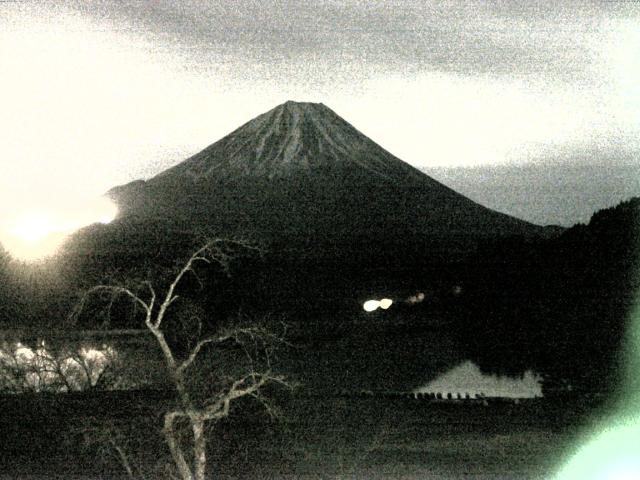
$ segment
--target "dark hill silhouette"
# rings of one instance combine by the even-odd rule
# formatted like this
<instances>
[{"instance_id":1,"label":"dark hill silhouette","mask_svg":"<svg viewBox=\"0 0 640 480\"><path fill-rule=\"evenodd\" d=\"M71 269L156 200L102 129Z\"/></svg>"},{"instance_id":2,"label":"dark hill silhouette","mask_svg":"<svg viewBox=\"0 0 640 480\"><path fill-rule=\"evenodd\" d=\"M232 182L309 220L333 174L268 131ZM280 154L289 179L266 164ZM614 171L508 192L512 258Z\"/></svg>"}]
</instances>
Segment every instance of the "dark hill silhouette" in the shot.
<instances>
[{"instance_id":1,"label":"dark hill silhouette","mask_svg":"<svg viewBox=\"0 0 640 480\"><path fill-rule=\"evenodd\" d=\"M629 339L633 328L631 314L640 290L640 242L640 198L634 198L616 206L596 212L587 225L579 224L569 229L557 238L545 242L530 243L514 240L491 245L479 250L478 258L468 266L468 294L458 308L466 313L459 316L461 338L466 345L470 356L488 371L518 374L530 367L546 375L548 392L564 384L571 385L574 392L591 393L618 393L626 357L623 351L625 339Z\"/></svg>"}]
</instances>

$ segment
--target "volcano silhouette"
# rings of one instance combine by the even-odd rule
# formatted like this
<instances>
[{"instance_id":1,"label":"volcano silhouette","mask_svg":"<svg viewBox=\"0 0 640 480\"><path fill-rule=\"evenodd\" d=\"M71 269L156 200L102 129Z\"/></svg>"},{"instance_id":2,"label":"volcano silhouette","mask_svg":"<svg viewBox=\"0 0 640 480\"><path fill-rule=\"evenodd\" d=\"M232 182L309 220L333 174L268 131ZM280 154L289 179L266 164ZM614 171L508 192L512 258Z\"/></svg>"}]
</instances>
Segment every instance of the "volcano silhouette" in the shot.
<instances>
[{"instance_id":1,"label":"volcano silhouette","mask_svg":"<svg viewBox=\"0 0 640 480\"><path fill-rule=\"evenodd\" d=\"M100 278L101 270L123 272L150 264L163 264L170 271L178 257L192 251L198 236L248 239L264 246L265 254L258 260L237 261L235 273L228 278L185 285L183 296L203 303L212 320L234 316L239 304L247 312L281 312L294 321L296 341L305 347L292 350L286 367L307 384L326 390L342 386L352 388L414 388L427 382L441 368L451 368L464 360L450 334L432 335L430 321L447 323L451 314L404 306L389 312L399 318L380 323L363 316L362 300L387 296L399 300L418 291L430 292L431 298L449 298L451 290L471 277L463 259L482 243L513 235L533 237L545 234L546 229L486 208L445 186L392 155L322 104L287 102L255 118L192 157L146 181L137 181L109 191L120 208L119 218L111 224L85 230L69 250L78 259L78 271ZM205 296L201 289L203 285L215 285ZM133 274L149 278L146 269Z\"/></svg>"},{"instance_id":2,"label":"volcano silhouette","mask_svg":"<svg viewBox=\"0 0 640 480\"><path fill-rule=\"evenodd\" d=\"M543 228L486 208L457 193L397 158L360 132L323 104L293 102L289 101L255 118L194 156L146 181L138 181L111 190L110 195L119 205L122 218L167 226L174 230L204 229L220 234L256 238L269 242L333 244L337 245L359 242L382 244L419 243L427 239L455 243L463 239L515 235L538 235Z\"/></svg>"}]
</instances>

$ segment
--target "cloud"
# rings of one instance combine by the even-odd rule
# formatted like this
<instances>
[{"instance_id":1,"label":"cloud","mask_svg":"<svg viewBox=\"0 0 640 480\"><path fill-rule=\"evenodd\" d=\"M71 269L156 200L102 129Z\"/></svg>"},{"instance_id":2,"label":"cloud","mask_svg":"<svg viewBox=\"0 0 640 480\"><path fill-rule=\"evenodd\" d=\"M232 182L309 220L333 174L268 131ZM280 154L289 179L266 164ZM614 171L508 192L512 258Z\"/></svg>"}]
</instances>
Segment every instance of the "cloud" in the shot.
<instances>
[{"instance_id":1,"label":"cloud","mask_svg":"<svg viewBox=\"0 0 640 480\"><path fill-rule=\"evenodd\" d=\"M194 68L235 65L241 57L243 64L258 67L245 72L250 76L263 73L259 67L268 64L295 74L295 69L310 62L323 64L333 74L355 69L362 73L411 73L436 70L475 75L481 73L511 76L521 74L546 75L573 81L577 73L587 80L593 73L593 63L598 61L598 48L606 41L612 19L640 17L640 8L628 2L547 2L532 4L520 2L483 3L403 1L401 6L385 2L335 1L317 3L303 3L290 0L265 2L195 1L171 2L166 0L151 3L106 1L72 3L78 12L131 32L151 34L153 43L177 49Z\"/></svg>"},{"instance_id":2,"label":"cloud","mask_svg":"<svg viewBox=\"0 0 640 480\"><path fill-rule=\"evenodd\" d=\"M637 78L640 72L635 52L640 51L638 7L626 2L558 3L402 2L402 7L388 2L328 1L316 4L287 0L275 2L193 1L120 2L115 0L0 3L0 100L1 204L46 202L46 198L95 196L120 183L151 175L193 154L251 118L288 99L322 101L395 155L417 166L526 162L544 151L624 144L640 150L640 104Z\"/></svg>"},{"instance_id":3,"label":"cloud","mask_svg":"<svg viewBox=\"0 0 640 480\"><path fill-rule=\"evenodd\" d=\"M640 163L636 154L612 149L566 152L555 152L552 158L539 158L534 162L523 165L479 166L467 168L443 168L423 169L426 173L462 194L488 207L537 224L571 226L579 222L588 223L594 212L617 204L634 196L640 196Z\"/></svg>"}]
</instances>

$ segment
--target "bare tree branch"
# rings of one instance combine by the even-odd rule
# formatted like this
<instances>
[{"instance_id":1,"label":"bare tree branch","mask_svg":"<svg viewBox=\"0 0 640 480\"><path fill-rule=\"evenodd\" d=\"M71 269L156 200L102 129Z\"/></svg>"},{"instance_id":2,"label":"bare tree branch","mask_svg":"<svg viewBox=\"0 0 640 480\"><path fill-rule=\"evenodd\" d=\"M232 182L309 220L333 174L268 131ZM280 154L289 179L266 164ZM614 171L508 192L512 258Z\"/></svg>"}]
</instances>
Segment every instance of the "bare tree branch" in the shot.
<instances>
[{"instance_id":1,"label":"bare tree branch","mask_svg":"<svg viewBox=\"0 0 640 480\"><path fill-rule=\"evenodd\" d=\"M247 243L216 239L206 243L194 252L174 276L165 293L159 297L150 281L141 282L149 291L149 299L145 300L129 288L106 285L99 285L87 291L74 314L79 314L90 296L102 292L112 293L112 303L117 296L126 296L145 312L145 326L155 338L163 355L169 375L177 394L178 408L165 412L163 433L177 471L182 480L204 480L206 467L206 447L205 424L226 417L234 400L247 396L254 398L264 405L270 414L274 411L258 393L268 382L290 386L282 376L273 375L271 371L271 358L276 345L287 343L283 336L272 332L262 326L249 326L226 329L205 338L194 339L195 343L188 351L184 360L179 361L164 331L167 327L164 322L171 306L179 297L176 293L185 276L190 273L202 284L195 268L198 264L216 264L229 274L229 265L234 256L230 252L231 245L253 251L261 251ZM190 369L207 346L221 345L229 341L243 350L248 360L249 372L239 378L226 381L219 377L214 385L220 385L220 391L202 400L202 395L190 395L204 386L198 383ZM176 433L175 426L177 421L188 421L193 437L191 457L194 465L190 466L180 441ZM257 372L254 360L259 356L266 360L266 372ZM198 317L198 337L202 328L202 323ZM133 470L124 463L125 470L129 473ZM157 298L163 299L156 310ZM87 378L92 381L87 371Z\"/></svg>"}]
</instances>

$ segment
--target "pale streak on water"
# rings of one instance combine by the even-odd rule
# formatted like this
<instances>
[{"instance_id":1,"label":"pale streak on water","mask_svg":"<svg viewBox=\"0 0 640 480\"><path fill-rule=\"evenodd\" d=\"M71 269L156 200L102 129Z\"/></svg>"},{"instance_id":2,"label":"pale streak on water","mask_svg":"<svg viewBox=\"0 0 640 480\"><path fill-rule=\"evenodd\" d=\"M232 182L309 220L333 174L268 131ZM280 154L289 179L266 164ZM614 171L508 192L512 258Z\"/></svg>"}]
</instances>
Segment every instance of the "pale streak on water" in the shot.
<instances>
[{"instance_id":1,"label":"pale streak on water","mask_svg":"<svg viewBox=\"0 0 640 480\"><path fill-rule=\"evenodd\" d=\"M415 389L413 393L442 393L445 398L449 392L455 398L459 393L463 398L468 393L472 398L476 395L483 395L487 397L526 398L542 397L542 389L541 378L531 371L525 371L522 377L516 378L483 373L477 365L470 361L465 361L425 385Z\"/></svg>"}]
</instances>

